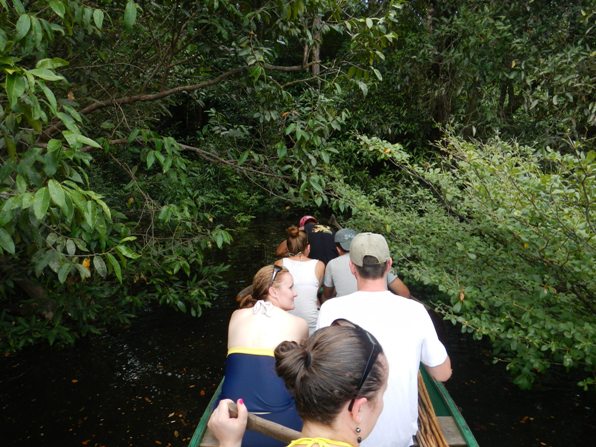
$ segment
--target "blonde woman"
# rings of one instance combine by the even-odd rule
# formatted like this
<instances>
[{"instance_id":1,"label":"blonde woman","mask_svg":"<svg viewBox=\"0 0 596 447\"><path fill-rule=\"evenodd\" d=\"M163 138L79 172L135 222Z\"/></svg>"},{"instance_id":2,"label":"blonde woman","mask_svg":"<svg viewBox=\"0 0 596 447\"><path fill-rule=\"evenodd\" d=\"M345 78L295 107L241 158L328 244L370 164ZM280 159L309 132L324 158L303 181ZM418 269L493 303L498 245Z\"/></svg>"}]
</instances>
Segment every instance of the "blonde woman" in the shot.
<instances>
[{"instance_id":1,"label":"blonde woman","mask_svg":"<svg viewBox=\"0 0 596 447\"><path fill-rule=\"evenodd\" d=\"M380 344L369 332L346 320L338 320L331 326L318 330L303 343L285 342L275 349L276 369L296 399L298 411L304 422L300 438L293 441L288 447L357 447L371 432L383 408L383 395L387 385L388 365ZM238 401L238 418L230 418L227 405L229 400L220 403L209 421L209 427L219 442L219 447L240 447L247 419L247 410L242 401Z\"/></svg>"},{"instance_id":2,"label":"blonde woman","mask_svg":"<svg viewBox=\"0 0 596 447\"><path fill-rule=\"evenodd\" d=\"M238 298L241 307L233 313L228 327L228 352L221 398L235 400L242 398L247 409L269 420L300 430L302 423L296 411L294 400L275 371L274 349L283 341L300 342L308 336L307 324L304 320L289 313L293 309L296 296L292 275L282 266L269 265L260 269L254 276L251 293ZM242 443L243 447L280 447L282 443L254 432L246 431Z\"/></svg>"}]
</instances>

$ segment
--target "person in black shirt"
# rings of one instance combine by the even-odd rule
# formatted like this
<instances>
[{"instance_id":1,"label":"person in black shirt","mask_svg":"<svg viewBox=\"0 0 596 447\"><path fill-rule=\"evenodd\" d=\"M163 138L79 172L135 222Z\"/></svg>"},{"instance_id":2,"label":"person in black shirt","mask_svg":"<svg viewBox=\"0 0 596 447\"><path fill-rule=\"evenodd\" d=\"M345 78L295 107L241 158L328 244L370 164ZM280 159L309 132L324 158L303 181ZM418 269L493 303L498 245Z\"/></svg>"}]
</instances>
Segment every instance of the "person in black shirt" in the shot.
<instances>
[{"instance_id":1,"label":"person in black shirt","mask_svg":"<svg viewBox=\"0 0 596 447\"><path fill-rule=\"evenodd\" d=\"M317 220L314 216L306 215L299 220L299 227L304 229L308 236L308 242L310 245L310 252L309 257L312 259L317 259L321 261L325 264L338 256L334 240L334 233L330 227L325 225L319 224ZM287 243L285 239L278 246L276 250L276 257L282 257L288 256Z\"/></svg>"}]
</instances>

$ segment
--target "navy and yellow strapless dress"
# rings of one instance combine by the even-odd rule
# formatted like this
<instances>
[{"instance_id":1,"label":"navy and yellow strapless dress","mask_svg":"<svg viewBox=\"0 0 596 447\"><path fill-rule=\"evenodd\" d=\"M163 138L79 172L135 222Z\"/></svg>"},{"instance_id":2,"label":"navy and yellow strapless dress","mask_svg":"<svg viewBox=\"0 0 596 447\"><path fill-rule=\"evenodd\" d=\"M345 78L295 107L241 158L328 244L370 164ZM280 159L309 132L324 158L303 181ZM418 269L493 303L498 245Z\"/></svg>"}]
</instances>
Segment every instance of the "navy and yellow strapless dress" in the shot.
<instances>
[{"instance_id":1,"label":"navy and yellow strapless dress","mask_svg":"<svg viewBox=\"0 0 596 447\"><path fill-rule=\"evenodd\" d=\"M225 368L225 376L222 388L221 399L230 399L235 400L242 398L249 411L269 420L300 431L302 427L302 422L296 410L294 399L289 393L283 381L275 372L275 361L272 349L230 348L228 352ZM284 443L252 431L247 430L243 438L242 447L283 447Z\"/></svg>"}]
</instances>

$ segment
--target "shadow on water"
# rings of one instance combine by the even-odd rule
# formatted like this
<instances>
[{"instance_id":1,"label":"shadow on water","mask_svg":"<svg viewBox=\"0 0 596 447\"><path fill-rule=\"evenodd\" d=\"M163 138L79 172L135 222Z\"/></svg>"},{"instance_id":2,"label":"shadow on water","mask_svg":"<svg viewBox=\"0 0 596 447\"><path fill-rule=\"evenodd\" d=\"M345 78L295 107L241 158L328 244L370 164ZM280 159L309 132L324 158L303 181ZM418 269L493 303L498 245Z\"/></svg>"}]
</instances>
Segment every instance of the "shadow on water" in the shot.
<instances>
[{"instance_id":1,"label":"shadow on water","mask_svg":"<svg viewBox=\"0 0 596 447\"><path fill-rule=\"evenodd\" d=\"M73 348L56 351L43 347L32 348L16 356L4 358L0 364L0 398L2 445L11 447L74 446L185 446L222 375L226 349L226 328L229 317L235 306L233 295L251 282L252 275L263 264L272 262L274 246L283 238L285 221L257 221L249 230L237 233L232 247L214 257L214 262L227 262L232 266L226 274L227 287L220 292L212 308L206 310L202 318L197 319L166 309L155 309L140 316L128 327L101 336L84 338ZM454 365L454 374L447 386L482 446L562 446L595 439L596 429L594 418L595 393L581 393L568 376L561 374L559 382L524 392L512 385L502 366L491 364L489 347L471 339L446 322L436 321L440 337L446 344Z\"/></svg>"}]
</instances>

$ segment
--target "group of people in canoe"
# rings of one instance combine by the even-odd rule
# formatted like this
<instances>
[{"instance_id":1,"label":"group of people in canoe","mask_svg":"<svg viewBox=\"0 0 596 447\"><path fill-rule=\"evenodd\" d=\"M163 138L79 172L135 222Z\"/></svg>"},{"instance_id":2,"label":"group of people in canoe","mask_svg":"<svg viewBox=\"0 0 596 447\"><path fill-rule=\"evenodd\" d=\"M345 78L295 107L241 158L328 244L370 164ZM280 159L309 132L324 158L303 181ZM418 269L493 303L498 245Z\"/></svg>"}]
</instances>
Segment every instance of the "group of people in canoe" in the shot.
<instances>
[{"instance_id":1,"label":"group of people in canoe","mask_svg":"<svg viewBox=\"0 0 596 447\"><path fill-rule=\"evenodd\" d=\"M429 315L423 305L409 298L409 289L391 271L393 262L387 242L382 235L345 229L334 232L328 227L319 224L313 216L303 216L298 225L288 228L288 237L276 249L279 260L258 270L254 277L251 293L237 298L241 307L232 314L228 330L228 353L220 402L211 416L209 427L222 447L283 447L283 443L246 429L247 411L301 432L301 436L289 445L299 447L355 447L359 445L375 447L409 447L418 429L418 372L421 362L434 379L445 381L451 376L451 363L444 346L439 340ZM230 417L227 404L232 400L238 404L238 418Z\"/></svg>"}]
</instances>

